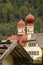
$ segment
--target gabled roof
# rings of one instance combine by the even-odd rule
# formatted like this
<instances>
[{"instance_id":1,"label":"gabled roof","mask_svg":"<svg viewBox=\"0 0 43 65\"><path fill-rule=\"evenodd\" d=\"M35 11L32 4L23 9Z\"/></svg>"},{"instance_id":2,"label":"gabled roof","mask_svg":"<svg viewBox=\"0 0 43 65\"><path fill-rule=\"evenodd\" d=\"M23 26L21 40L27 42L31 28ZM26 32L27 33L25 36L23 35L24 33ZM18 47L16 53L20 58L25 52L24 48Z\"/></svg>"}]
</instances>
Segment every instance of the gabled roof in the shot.
<instances>
[{"instance_id":1,"label":"gabled roof","mask_svg":"<svg viewBox=\"0 0 43 65\"><path fill-rule=\"evenodd\" d=\"M36 40L38 44L42 49L43 47L43 33L36 33L32 34L32 35L30 39L31 40Z\"/></svg>"},{"instance_id":2,"label":"gabled roof","mask_svg":"<svg viewBox=\"0 0 43 65\"><path fill-rule=\"evenodd\" d=\"M30 40L36 40L37 34L35 33L36 34L32 34Z\"/></svg>"},{"instance_id":3,"label":"gabled roof","mask_svg":"<svg viewBox=\"0 0 43 65\"><path fill-rule=\"evenodd\" d=\"M13 35L7 38L7 40L15 40L19 41L21 45L24 45L27 40L28 36L27 34L22 34L24 35Z\"/></svg>"},{"instance_id":4,"label":"gabled roof","mask_svg":"<svg viewBox=\"0 0 43 65\"><path fill-rule=\"evenodd\" d=\"M25 51L25 49L19 44L20 43L16 41L12 41L10 45L6 51L4 52L0 58L0 60L4 59L10 54L14 56L14 58L24 58L28 59L28 61L32 62L33 61L29 54Z\"/></svg>"},{"instance_id":5,"label":"gabled roof","mask_svg":"<svg viewBox=\"0 0 43 65\"><path fill-rule=\"evenodd\" d=\"M13 35L9 37L8 36L7 40L18 40L18 36L17 35Z\"/></svg>"},{"instance_id":6,"label":"gabled roof","mask_svg":"<svg viewBox=\"0 0 43 65\"><path fill-rule=\"evenodd\" d=\"M38 35L37 33L37 37L36 40L40 47L43 48L43 33L39 33Z\"/></svg>"},{"instance_id":7,"label":"gabled roof","mask_svg":"<svg viewBox=\"0 0 43 65\"><path fill-rule=\"evenodd\" d=\"M18 41L13 42L15 41L13 41L11 45L11 42L10 42L10 46L8 46L9 44L6 44L7 42L2 42L0 43L1 45L2 50L1 48L2 52L2 53L0 57L0 60L5 58L14 48L17 44L16 42ZM4 51L3 46L5 45L7 48L6 50L6 47L4 52L3 49ZM16 43L16 44L15 45L15 43ZM1 51L0 50L0 52L1 52ZM9 42L8 42L8 43L9 43ZM3 44L4 43L4 45Z\"/></svg>"},{"instance_id":8,"label":"gabled roof","mask_svg":"<svg viewBox=\"0 0 43 65\"><path fill-rule=\"evenodd\" d=\"M20 41L20 44L23 45L28 41L30 40L36 40L40 47L43 48L43 33L35 33L33 34L32 34L30 39L28 40L27 37L28 39L28 35L26 34L24 34L20 36L21 35L16 35L8 37L8 40L13 40L11 39ZM13 37L13 38L12 39L12 37Z\"/></svg>"}]
</instances>

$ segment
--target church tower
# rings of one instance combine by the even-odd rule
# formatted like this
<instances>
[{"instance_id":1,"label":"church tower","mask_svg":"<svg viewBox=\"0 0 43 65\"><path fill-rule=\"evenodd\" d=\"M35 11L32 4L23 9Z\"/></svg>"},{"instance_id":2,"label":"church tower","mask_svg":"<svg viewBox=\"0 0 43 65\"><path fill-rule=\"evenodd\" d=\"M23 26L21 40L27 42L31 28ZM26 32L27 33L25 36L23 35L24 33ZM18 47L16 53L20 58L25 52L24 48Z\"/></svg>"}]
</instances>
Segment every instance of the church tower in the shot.
<instances>
[{"instance_id":1,"label":"church tower","mask_svg":"<svg viewBox=\"0 0 43 65\"><path fill-rule=\"evenodd\" d=\"M18 31L18 35L20 34L22 34L20 35L25 34L25 23L21 18L20 20L17 24Z\"/></svg>"},{"instance_id":2,"label":"church tower","mask_svg":"<svg viewBox=\"0 0 43 65\"><path fill-rule=\"evenodd\" d=\"M27 34L33 34L34 32L34 19L35 19L33 15L32 14L28 14L30 15L27 15L25 21L26 19L26 24L27 30Z\"/></svg>"},{"instance_id":3,"label":"church tower","mask_svg":"<svg viewBox=\"0 0 43 65\"><path fill-rule=\"evenodd\" d=\"M35 19L33 15L32 14L28 14L30 15L27 15L25 21L26 19L26 26L28 37L28 41L31 37L33 33L34 35L34 21Z\"/></svg>"}]
</instances>

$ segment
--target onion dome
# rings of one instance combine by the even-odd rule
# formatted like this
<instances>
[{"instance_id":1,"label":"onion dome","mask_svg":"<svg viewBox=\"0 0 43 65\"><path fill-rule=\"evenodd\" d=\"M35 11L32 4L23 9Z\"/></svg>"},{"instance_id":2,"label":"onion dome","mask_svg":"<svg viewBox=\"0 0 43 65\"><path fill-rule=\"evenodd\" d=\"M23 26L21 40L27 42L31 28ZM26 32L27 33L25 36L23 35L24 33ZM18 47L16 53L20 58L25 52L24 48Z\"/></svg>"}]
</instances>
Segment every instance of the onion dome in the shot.
<instances>
[{"instance_id":1,"label":"onion dome","mask_svg":"<svg viewBox=\"0 0 43 65\"><path fill-rule=\"evenodd\" d=\"M25 27L25 24L23 20L22 19L18 22L17 26L20 27Z\"/></svg>"},{"instance_id":2,"label":"onion dome","mask_svg":"<svg viewBox=\"0 0 43 65\"><path fill-rule=\"evenodd\" d=\"M32 14L28 14L30 15L27 15L25 21L26 19L27 23L33 23L35 19L35 18Z\"/></svg>"}]
</instances>

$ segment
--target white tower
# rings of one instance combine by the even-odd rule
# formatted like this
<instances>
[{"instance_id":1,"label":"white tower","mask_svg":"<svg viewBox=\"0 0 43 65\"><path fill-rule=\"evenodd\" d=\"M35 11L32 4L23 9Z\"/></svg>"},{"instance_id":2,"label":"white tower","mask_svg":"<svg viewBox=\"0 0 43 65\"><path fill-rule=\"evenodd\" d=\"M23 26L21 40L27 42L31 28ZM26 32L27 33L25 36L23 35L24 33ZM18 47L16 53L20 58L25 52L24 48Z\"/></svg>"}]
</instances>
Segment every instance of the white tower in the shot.
<instances>
[{"instance_id":1,"label":"white tower","mask_svg":"<svg viewBox=\"0 0 43 65\"><path fill-rule=\"evenodd\" d=\"M23 20L21 18L20 20L17 24L18 32L18 34L25 34L25 24Z\"/></svg>"},{"instance_id":2,"label":"white tower","mask_svg":"<svg viewBox=\"0 0 43 65\"><path fill-rule=\"evenodd\" d=\"M35 19L33 15L31 14L30 14L26 16L26 25L28 37L28 41L31 37L31 36L34 32L34 19Z\"/></svg>"},{"instance_id":3,"label":"white tower","mask_svg":"<svg viewBox=\"0 0 43 65\"><path fill-rule=\"evenodd\" d=\"M26 22L27 26L26 24L27 30L27 34L33 34L34 32L34 19L35 19L33 15L31 14L30 14L26 16Z\"/></svg>"}]
</instances>

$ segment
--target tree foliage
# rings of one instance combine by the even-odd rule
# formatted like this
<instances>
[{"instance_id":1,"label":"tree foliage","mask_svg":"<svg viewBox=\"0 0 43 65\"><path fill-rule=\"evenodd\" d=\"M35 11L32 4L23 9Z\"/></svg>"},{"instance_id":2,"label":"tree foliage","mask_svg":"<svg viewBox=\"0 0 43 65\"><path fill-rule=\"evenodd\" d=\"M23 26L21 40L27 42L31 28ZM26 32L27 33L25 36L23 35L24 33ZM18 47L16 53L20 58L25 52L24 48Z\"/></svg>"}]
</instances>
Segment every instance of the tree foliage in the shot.
<instances>
[{"instance_id":1,"label":"tree foliage","mask_svg":"<svg viewBox=\"0 0 43 65\"><path fill-rule=\"evenodd\" d=\"M0 39L4 39L13 34L17 34L17 26L16 28L17 23L21 17L25 22L25 18L27 14L28 15L30 13L32 13L35 17L35 21L34 25L35 23L35 28L34 28L36 33L42 33L43 31L43 0L0 0Z\"/></svg>"}]
</instances>

